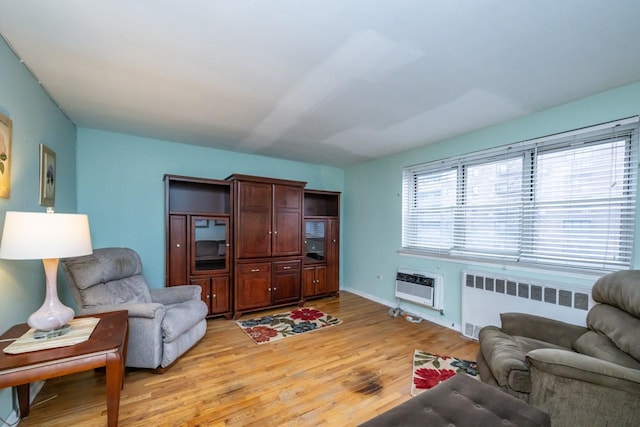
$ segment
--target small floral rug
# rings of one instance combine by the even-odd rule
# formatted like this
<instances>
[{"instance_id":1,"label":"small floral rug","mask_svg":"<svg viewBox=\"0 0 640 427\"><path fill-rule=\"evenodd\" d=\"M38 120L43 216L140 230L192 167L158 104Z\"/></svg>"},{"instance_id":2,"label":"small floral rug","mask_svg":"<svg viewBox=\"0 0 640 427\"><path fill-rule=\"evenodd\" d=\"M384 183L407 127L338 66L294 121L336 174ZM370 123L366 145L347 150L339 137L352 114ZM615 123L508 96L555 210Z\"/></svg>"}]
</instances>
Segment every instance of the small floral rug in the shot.
<instances>
[{"instance_id":1,"label":"small floral rug","mask_svg":"<svg viewBox=\"0 0 640 427\"><path fill-rule=\"evenodd\" d=\"M341 320L314 308L301 308L288 312L279 314L264 316L259 318L237 321L236 323L258 344L263 344L269 342L273 342L284 338L340 324Z\"/></svg>"},{"instance_id":2,"label":"small floral rug","mask_svg":"<svg viewBox=\"0 0 640 427\"><path fill-rule=\"evenodd\" d=\"M424 391L433 387L453 376L459 372L463 372L474 378L479 379L478 371L476 362L445 356L415 350L413 360L413 370L411 392L411 396L416 396Z\"/></svg>"}]
</instances>

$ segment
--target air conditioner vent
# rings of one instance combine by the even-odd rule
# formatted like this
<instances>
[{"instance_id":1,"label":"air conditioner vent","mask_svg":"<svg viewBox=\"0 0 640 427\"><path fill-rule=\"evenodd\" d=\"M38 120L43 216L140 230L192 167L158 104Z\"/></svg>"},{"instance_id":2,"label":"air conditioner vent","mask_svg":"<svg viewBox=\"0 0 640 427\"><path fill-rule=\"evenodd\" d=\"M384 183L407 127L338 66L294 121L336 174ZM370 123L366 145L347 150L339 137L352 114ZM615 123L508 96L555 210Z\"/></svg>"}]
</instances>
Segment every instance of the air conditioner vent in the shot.
<instances>
[{"instance_id":1,"label":"air conditioner vent","mask_svg":"<svg viewBox=\"0 0 640 427\"><path fill-rule=\"evenodd\" d=\"M429 272L419 271L404 269L399 269L396 276L396 285L395 296L401 299L414 302L435 309L441 309L439 301L443 280L442 275Z\"/></svg>"}]
</instances>

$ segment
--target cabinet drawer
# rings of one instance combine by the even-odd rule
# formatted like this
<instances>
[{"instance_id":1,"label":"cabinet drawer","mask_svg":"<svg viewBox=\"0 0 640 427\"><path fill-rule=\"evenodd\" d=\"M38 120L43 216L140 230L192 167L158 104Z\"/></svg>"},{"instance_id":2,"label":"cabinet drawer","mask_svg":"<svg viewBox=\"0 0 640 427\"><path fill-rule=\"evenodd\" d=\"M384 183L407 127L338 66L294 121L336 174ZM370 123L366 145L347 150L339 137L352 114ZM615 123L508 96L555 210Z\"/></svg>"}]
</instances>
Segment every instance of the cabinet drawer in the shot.
<instances>
[{"instance_id":1,"label":"cabinet drawer","mask_svg":"<svg viewBox=\"0 0 640 427\"><path fill-rule=\"evenodd\" d=\"M263 273L271 271L271 263L267 262L262 263L242 264L238 264L238 274L242 274Z\"/></svg>"},{"instance_id":2,"label":"cabinet drawer","mask_svg":"<svg viewBox=\"0 0 640 427\"><path fill-rule=\"evenodd\" d=\"M275 262L273 263L275 272L284 272L291 271L300 270L300 268L301 264L299 260L295 260L293 261L283 261Z\"/></svg>"}]
</instances>

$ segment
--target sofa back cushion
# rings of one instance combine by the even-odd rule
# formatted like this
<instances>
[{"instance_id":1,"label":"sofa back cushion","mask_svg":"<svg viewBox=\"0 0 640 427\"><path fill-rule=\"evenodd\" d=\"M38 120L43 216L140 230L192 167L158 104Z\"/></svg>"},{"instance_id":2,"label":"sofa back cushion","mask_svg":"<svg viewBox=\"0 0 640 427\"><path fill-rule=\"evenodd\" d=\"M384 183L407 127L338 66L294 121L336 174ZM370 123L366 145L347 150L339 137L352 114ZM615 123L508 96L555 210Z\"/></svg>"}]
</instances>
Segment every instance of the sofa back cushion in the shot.
<instances>
[{"instance_id":1,"label":"sofa back cushion","mask_svg":"<svg viewBox=\"0 0 640 427\"><path fill-rule=\"evenodd\" d=\"M605 336L622 351L628 354L634 358L640 361L640 319L614 306L606 304L596 304L589 312L587 316L587 326L593 331Z\"/></svg>"},{"instance_id":2,"label":"sofa back cushion","mask_svg":"<svg viewBox=\"0 0 640 427\"><path fill-rule=\"evenodd\" d=\"M605 336L593 331L589 331L580 337L574 344L574 348L577 352L614 363L627 367L640 370L640 362L626 353L622 351Z\"/></svg>"},{"instance_id":3,"label":"sofa back cushion","mask_svg":"<svg viewBox=\"0 0 640 427\"><path fill-rule=\"evenodd\" d=\"M136 252L127 248L103 248L94 250L93 254L80 257L65 259L63 262L72 279L70 285L77 288L81 297L81 306L88 307L97 305L151 302L148 285L142 274L141 260Z\"/></svg>"},{"instance_id":4,"label":"sofa back cushion","mask_svg":"<svg viewBox=\"0 0 640 427\"><path fill-rule=\"evenodd\" d=\"M595 282L592 291L592 296L594 301L610 305L618 308L626 312L635 317L640 317L640 270L624 270L605 275Z\"/></svg>"}]
</instances>

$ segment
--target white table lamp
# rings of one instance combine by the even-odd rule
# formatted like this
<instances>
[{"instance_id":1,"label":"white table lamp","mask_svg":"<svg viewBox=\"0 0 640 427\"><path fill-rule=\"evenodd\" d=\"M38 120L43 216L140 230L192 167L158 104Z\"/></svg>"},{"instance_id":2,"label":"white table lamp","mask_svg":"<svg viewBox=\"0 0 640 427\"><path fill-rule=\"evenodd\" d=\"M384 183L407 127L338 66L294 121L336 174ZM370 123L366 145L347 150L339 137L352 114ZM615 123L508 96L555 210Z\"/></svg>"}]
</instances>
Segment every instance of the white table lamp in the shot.
<instances>
[{"instance_id":1,"label":"white table lamp","mask_svg":"<svg viewBox=\"0 0 640 427\"><path fill-rule=\"evenodd\" d=\"M73 309L62 304L58 298L57 287L57 274L59 258L71 257L91 254L92 250L88 218L85 214L68 214L7 211L5 218L4 228L0 245L0 258L18 260L42 259L45 271L46 281L46 296L43 306L28 318L28 325L40 332L40 337L47 337L60 335L69 329L64 327L75 316Z\"/></svg>"}]
</instances>

